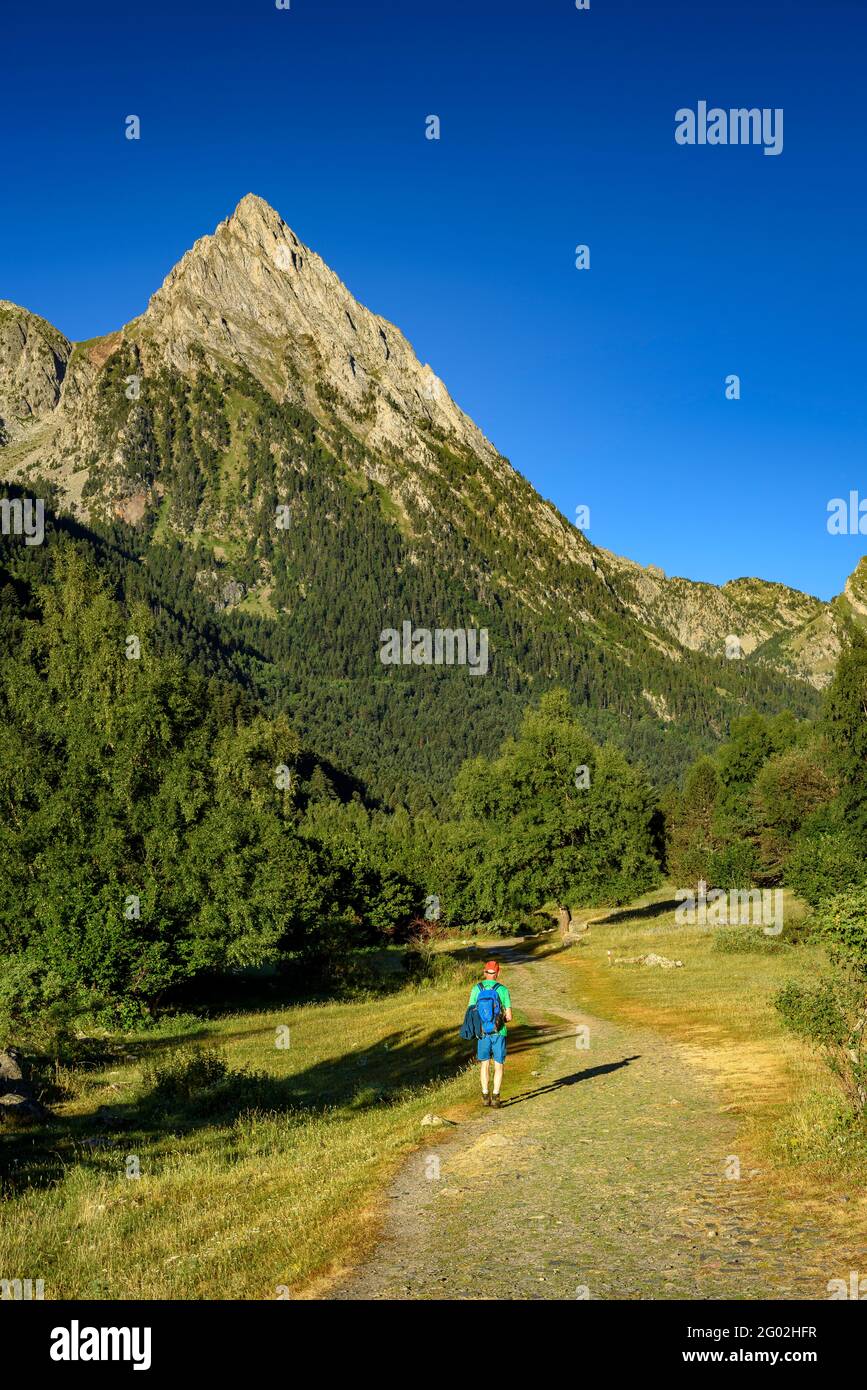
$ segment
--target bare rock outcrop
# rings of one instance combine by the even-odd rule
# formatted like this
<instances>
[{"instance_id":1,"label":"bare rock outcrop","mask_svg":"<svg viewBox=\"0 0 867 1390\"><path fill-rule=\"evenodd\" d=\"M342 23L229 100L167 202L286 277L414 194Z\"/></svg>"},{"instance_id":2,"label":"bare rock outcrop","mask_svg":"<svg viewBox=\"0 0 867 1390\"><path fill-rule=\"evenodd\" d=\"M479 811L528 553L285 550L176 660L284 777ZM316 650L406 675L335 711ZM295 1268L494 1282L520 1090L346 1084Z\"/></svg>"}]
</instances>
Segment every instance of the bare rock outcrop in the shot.
<instances>
[{"instance_id":1,"label":"bare rock outcrop","mask_svg":"<svg viewBox=\"0 0 867 1390\"><path fill-rule=\"evenodd\" d=\"M10 1047L6 1051L0 1052L0 1123L25 1124L43 1122L50 1118L50 1114L37 1098L28 1076L26 1064L18 1048Z\"/></svg>"},{"instance_id":2,"label":"bare rock outcrop","mask_svg":"<svg viewBox=\"0 0 867 1390\"><path fill-rule=\"evenodd\" d=\"M420 422L435 426L490 463L500 460L496 450L458 406L429 366L421 364L401 330L360 303L324 261L302 241L266 201L249 193L213 234L199 239L168 275L135 328L145 352L155 346L161 358L183 371L190 369L192 349L201 347L215 359L244 365L279 397L299 397L317 415L324 404L375 447L389 446L421 455L424 442L415 434Z\"/></svg>"},{"instance_id":3,"label":"bare rock outcrop","mask_svg":"<svg viewBox=\"0 0 867 1390\"><path fill-rule=\"evenodd\" d=\"M0 300L0 443L15 440L25 428L54 409L60 400L61 389L72 346L62 334L45 320L6 300Z\"/></svg>"}]
</instances>

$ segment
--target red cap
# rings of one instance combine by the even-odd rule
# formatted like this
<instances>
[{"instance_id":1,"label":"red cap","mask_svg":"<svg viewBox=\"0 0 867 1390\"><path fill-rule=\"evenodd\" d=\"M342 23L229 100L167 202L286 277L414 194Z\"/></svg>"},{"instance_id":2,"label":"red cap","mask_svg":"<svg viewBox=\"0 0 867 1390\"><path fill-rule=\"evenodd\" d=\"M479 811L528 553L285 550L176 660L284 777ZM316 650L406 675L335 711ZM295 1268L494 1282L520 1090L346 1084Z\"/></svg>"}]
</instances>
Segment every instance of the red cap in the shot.
<instances>
[{"instance_id":1,"label":"red cap","mask_svg":"<svg viewBox=\"0 0 867 1390\"><path fill-rule=\"evenodd\" d=\"M499 966L498 962L494 960L490 960L485 965L484 970L484 974L487 975L491 974L496 976L499 972Z\"/></svg>"}]
</instances>

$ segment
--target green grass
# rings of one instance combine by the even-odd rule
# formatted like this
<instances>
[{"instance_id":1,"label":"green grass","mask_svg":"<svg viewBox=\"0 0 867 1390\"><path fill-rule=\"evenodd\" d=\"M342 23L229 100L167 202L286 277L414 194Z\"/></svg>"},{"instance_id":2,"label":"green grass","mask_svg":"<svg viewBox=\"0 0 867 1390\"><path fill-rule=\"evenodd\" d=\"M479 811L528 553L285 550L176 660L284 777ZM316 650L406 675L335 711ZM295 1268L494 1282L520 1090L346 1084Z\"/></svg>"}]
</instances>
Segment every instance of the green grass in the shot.
<instances>
[{"instance_id":1,"label":"green grass","mask_svg":"<svg viewBox=\"0 0 867 1390\"><path fill-rule=\"evenodd\" d=\"M252 403L234 387L225 394L223 403L230 428L230 444L220 455L219 467L220 471L219 494L220 501L224 506L236 500L242 472L246 463L245 449L247 437L245 430L241 428L240 419L243 412L250 410Z\"/></svg>"},{"instance_id":2,"label":"green grass","mask_svg":"<svg viewBox=\"0 0 867 1390\"><path fill-rule=\"evenodd\" d=\"M294 1294L340 1263L367 1249L375 1239L378 1195L402 1157L423 1139L422 1115L461 1104L472 1092L465 1045L456 1038L466 992L465 968L445 972L442 984L414 986L352 1002L318 1004L192 1022L125 1039L126 1059L69 1077L75 1096L56 1108L57 1122L45 1129L0 1138L10 1168L0 1218L0 1278L43 1278L47 1298L277 1298L284 1289ZM155 1080L184 1070L176 1049L195 1045L213 1049L229 1074L185 1100ZM276 1046L281 1028L289 1028L289 1047ZM127 1177L135 1159L141 1177Z\"/></svg>"},{"instance_id":3,"label":"green grass","mask_svg":"<svg viewBox=\"0 0 867 1390\"><path fill-rule=\"evenodd\" d=\"M5 1199L0 1206L0 1278L44 1279L47 1298L271 1298L315 1295L333 1275L369 1253L378 1237L385 1186L405 1156L425 1139L421 1119L428 1110L463 1120L475 1100L476 1083L457 1033L468 986L492 944L481 940L452 960L455 942L435 942L419 985L405 985L397 951L375 957L381 985L361 999L263 1009L202 1020L187 1016L165 1019L159 1029L104 1041L102 1061L59 1077L70 1089L51 1126L0 1136L0 1164L6 1162ZM745 1152L762 1170L767 1201L810 1205L831 1233L843 1217L850 1237L864 1216L859 1200L840 1207L839 1194L862 1192L867 1169L865 1129L846 1121L837 1084L817 1054L785 1032L773 1005L774 994L790 979L812 982L825 961L820 947L802 943L754 952L719 952L713 931L677 926L663 889L629 910L591 913L593 924L581 944L560 951L556 935L536 938L538 948L563 976L563 1004L681 1042L686 1064L705 1073L741 1121ZM682 970L612 966L608 960L652 951L684 961ZM531 1034L528 1047L515 1049L509 1084L527 1084L537 1056ZM788 921L798 917L798 903L789 903ZM126 1176L135 1158L141 1177Z\"/></svg>"}]
</instances>

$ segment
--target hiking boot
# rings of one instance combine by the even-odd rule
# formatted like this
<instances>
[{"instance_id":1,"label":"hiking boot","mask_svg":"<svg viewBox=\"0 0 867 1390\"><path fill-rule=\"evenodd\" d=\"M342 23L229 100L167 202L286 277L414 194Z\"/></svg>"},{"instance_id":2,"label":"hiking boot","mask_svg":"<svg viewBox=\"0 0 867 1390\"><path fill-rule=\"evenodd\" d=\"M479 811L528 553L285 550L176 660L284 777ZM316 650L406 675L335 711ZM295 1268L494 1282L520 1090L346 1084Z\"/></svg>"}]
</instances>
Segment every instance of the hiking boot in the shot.
<instances>
[{"instance_id":1,"label":"hiking boot","mask_svg":"<svg viewBox=\"0 0 867 1390\"><path fill-rule=\"evenodd\" d=\"M499 1095L494 1095L491 1099L490 1103L493 1108L501 1108L501 1101Z\"/></svg>"},{"instance_id":2,"label":"hiking boot","mask_svg":"<svg viewBox=\"0 0 867 1390\"><path fill-rule=\"evenodd\" d=\"M490 1095L484 1092L482 1097L483 1101L483 1105L487 1107L491 1107L492 1101Z\"/></svg>"}]
</instances>

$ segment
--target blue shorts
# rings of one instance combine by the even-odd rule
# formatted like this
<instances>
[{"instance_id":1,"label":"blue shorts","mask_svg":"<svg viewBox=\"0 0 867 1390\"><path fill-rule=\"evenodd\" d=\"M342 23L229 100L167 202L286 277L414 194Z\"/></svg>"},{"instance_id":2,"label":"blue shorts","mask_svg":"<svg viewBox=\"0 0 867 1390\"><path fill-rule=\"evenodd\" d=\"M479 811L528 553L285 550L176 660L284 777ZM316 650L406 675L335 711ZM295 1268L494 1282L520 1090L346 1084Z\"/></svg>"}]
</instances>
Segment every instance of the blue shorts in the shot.
<instances>
[{"instance_id":1,"label":"blue shorts","mask_svg":"<svg viewBox=\"0 0 867 1390\"><path fill-rule=\"evenodd\" d=\"M477 1057L479 1061L486 1061L492 1058L497 1063L503 1065L506 1059L506 1045L507 1039L506 1034L499 1033L477 1039Z\"/></svg>"}]
</instances>

